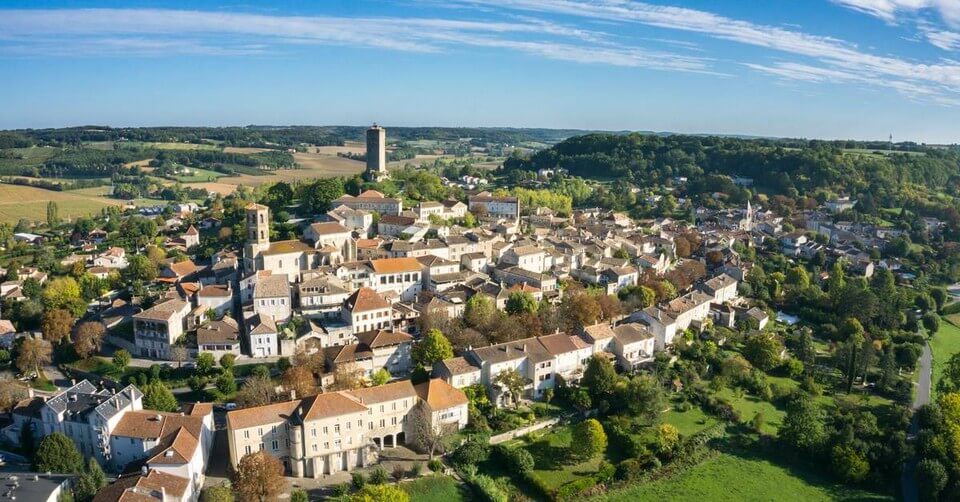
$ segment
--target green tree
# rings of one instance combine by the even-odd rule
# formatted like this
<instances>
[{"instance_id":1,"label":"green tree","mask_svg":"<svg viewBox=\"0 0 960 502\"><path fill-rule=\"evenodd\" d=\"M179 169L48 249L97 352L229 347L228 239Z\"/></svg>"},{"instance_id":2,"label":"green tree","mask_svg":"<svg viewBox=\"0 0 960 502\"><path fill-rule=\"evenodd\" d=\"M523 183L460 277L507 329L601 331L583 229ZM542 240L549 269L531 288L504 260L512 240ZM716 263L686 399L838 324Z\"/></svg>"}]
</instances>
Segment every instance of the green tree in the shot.
<instances>
[{"instance_id":1,"label":"green tree","mask_svg":"<svg viewBox=\"0 0 960 502\"><path fill-rule=\"evenodd\" d=\"M826 437L822 411L817 404L810 398L804 396L793 400L789 405L786 413L778 432L779 437L788 445L799 450L811 452L817 450L823 443Z\"/></svg>"},{"instance_id":2,"label":"green tree","mask_svg":"<svg viewBox=\"0 0 960 502\"><path fill-rule=\"evenodd\" d=\"M82 472L84 461L83 457L72 440L62 433L56 432L44 437L39 444L33 459L33 470L39 472L48 472L73 474Z\"/></svg>"},{"instance_id":3,"label":"green tree","mask_svg":"<svg viewBox=\"0 0 960 502\"><path fill-rule=\"evenodd\" d=\"M138 254L128 257L128 265L123 271L123 276L129 281L151 282L157 277L158 271L158 266L145 256Z\"/></svg>"},{"instance_id":4,"label":"green tree","mask_svg":"<svg viewBox=\"0 0 960 502\"><path fill-rule=\"evenodd\" d=\"M48 283L42 294L42 301L46 309L63 309L69 311L73 316L78 317L82 315L86 309L86 304L81 297L81 290L79 285L75 279L71 277L61 277L48 282Z\"/></svg>"},{"instance_id":5,"label":"green tree","mask_svg":"<svg viewBox=\"0 0 960 502\"><path fill-rule=\"evenodd\" d=\"M209 352L203 352L197 355L195 364L198 373L202 375L209 375L213 370L215 363L215 359L213 354Z\"/></svg>"},{"instance_id":6,"label":"green tree","mask_svg":"<svg viewBox=\"0 0 960 502\"><path fill-rule=\"evenodd\" d=\"M121 372L125 371L127 367L130 363L132 359L131 354L127 350L123 349L117 349L114 353L112 360L114 366Z\"/></svg>"},{"instance_id":7,"label":"green tree","mask_svg":"<svg viewBox=\"0 0 960 502\"><path fill-rule=\"evenodd\" d=\"M869 464L866 458L849 445L837 445L833 447L831 455L831 466L835 474L845 481L855 483L862 481L869 472L870 468Z\"/></svg>"},{"instance_id":8,"label":"green tree","mask_svg":"<svg viewBox=\"0 0 960 502\"><path fill-rule=\"evenodd\" d=\"M935 459L926 458L920 461L917 465L916 470L917 482L919 486L920 496L921 500L935 501L940 499L940 494L947 485L949 478L948 473L942 463Z\"/></svg>"},{"instance_id":9,"label":"green tree","mask_svg":"<svg viewBox=\"0 0 960 502\"><path fill-rule=\"evenodd\" d=\"M593 404L599 406L604 413L609 407L609 401L613 394L613 392L618 380L616 372L611 362L607 359L598 355L595 355L590 358L581 381L581 386L587 389L588 394Z\"/></svg>"},{"instance_id":10,"label":"green tree","mask_svg":"<svg viewBox=\"0 0 960 502\"><path fill-rule=\"evenodd\" d=\"M464 315L464 320L468 326L478 329L483 329L491 324L497 313L496 307L492 299L488 296L484 294L475 294L466 301Z\"/></svg>"},{"instance_id":11,"label":"green tree","mask_svg":"<svg viewBox=\"0 0 960 502\"><path fill-rule=\"evenodd\" d=\"M928 312L922 316L922 324L929 334L934 334L938 332L940 327L940 317L934 313Z\"/></svg>"},{"instance_id":12,"label":"green tree","mask_svg":"<svg viewBox=\"0 0 960 502\"><path fill-rule=\"evenodd\" d=\"M236 359L236 355L229 353L225 353L227 354L222 355L219 361L221 367L226 370L230 370L234 367Z\"/></svg>"},{"instance_id":13,"label":"green tree","mask_svg":"<svg viewBox=\"0 0 960 502\"><path fill-rule=\"evenodd\" d=\"M225 395L230 395L237 391L237 386L234 375L231 371L227 370L217 377L215 385L218 391Z\"/></svg>"},{"instance_id":14,"label":"green tree","mask_svg":"<svg viewBox=\"0 0 960 502\"><path fill-rule=\"evenodd\" d=\"M179 405L175 397L167 386L157 380L149 383L141 389L143 393L143 405L145 409L168 412L175 412L179 410Z\"/></svg>"},{"instance_id":15,"label":"green tree","mask_svg":"<svg viewBox=\"0 0 960 502\"><path fill-rule=\"evenodd\" d=\"M342 178L326 178L317 180L312 183L304 185L299 189L301 202L305 204L307 209L313 213L318 213L327 211L332 201L344 195L344 183Z\"/></svg>"},{"instance_id":16,"label":"green tree","mask_svg":"<svg viewBox=\"0 0 960 502\"><path fill-rule=\"evenodd\" d=\"M607 444L607 437L601 425L596 419L590 418L575 425L572 432L571 448L571 454L576 458L585 460L592 458L606 450Z\"/></svg>"},{"instance_id":17,"label":"green tree","mask_svg":"<svg viewBox=\"0 0 960 502\"><path fill-rule=\"evenodd\" d=\"M306 490L298 488L293 490L290 495L290 502L309 502L309 498Z\"/></svg>"},{"instance_id":18,"label":"green tree","mask_svg":"<svg viewBox=\"0 0 960 502\"><path fill-rule=\"evenodd\" d=\"M48 201L46 209L46 218L48 226L52 228L58 226L60 222L59 211L57 203L54 201Z\"/></svg>"},{"instance_id":19,"label":"green tree","mask_svg":"<svg viewBox=\"0 0 960 502\"><path fill-rule=\"evenodd\" d=\"M524 291L516 291L509 294L506 304L506 313L513 315L519 315L525 313L535 313L538 307L538 303L531 293Z\"/></svg>"},{"instance_id":20,"label":"green tree","mask_svg":"<svg viewBox=\"0 0 960 502\"><path fill-rule=\"evenodd\" d=\"M442 332L435 328L429 330L420 341L413 346L412 353L412 358L415 363L424 366L431 366L436 363L453 357L453 349L448 339L444 336Z\"/></svg>"},{"instance_id":21,"label":"green tree","mask_svg":"<svg viewBox=\"0 0 960 502\"><path fill-rule=\"evenodd\" d=\"M373 386L378 386L386 384L392 377L388 370L384 368L379 368L371 377L371 382Z\"/></svg>"},{"instance_id":22,"label":"green tree","mask_svg":"<svg viewBox=\"0 0 960 502\"><path fill-rule=\"evenodd\" d=\"M763 371L768 371L780 365L783 346L778 337L772 333L761 333L749 336L744 345L743 352L744 357L752 364Z\"/></svg>"}]
</instances>

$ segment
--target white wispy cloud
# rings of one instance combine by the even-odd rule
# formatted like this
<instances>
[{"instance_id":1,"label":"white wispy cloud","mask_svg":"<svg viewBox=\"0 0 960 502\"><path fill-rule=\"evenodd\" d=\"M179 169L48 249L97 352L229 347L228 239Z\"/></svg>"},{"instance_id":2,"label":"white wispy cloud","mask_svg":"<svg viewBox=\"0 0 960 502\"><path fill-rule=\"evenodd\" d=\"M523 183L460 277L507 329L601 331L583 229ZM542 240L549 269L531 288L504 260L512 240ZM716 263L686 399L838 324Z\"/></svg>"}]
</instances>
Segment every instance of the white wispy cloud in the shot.
<instances>
[{"instance_id":1,"label":"white wispy cloud","mask_svg":"<svg viewBox=\"0 0 960 502\"><path fill-rule=\"evenodd\" d=\"M269 52L282 44L322 44L428 53L443 52L454 46L474 46L498 48L551 59L575 62L637 67L660 70L710 72L708 59L637 47L614 41L606 34L522 16L511 22L460 20L436 18L355 18L312 16L286 16L243 13L154 9L58 9L54 10L4 10L0 16L0 51L23 55L165 55L176 54L246 55Z\"/></svg>"},{"instance_id":2,"label":"white wispy cloud","mask_svg":"<svg viewBox=\"0 0 960 502\"><path fill-rule=\"evenodd\" d=\"M817 67L859 75L862 81L880 87L893 88L904 94L936 96L936 102L951 103L960 95L960 64L950 61L919 62L896 57L873 54L860 49L857 45L834 37L806 33L798 30L760 24L690 8L657 5L631 0L596 0L584 3L567 0L460 0L464 5L499 6L535 13L560 15L625 24L636 24L695 33L714 38L763 48L815 61ZM824 73L799 72L796 67L791 68L780 65L766 65L749 62L748 68L783 78L817 82L829 81ZM872 6L877 13L886 12L883 1L849 0L849 3L859 2L858 8L867 11ZM939 43L950 46L949 36L941 37ZM890 0L899 5L906 4L914 0ZM915 0L921 2L932 3L926 0ZM959 6L957 0L949 0Z\"/></svg>"},{"instance_id":3,"label":"white wispy cloud","mask_svg":"<svg viewBox=\"0 0 960 502\"><path fill-rule=\"evenodd\" d=\"M944 21L954 26L960 26L960 3L956 0L831 0L837 4L871 15L892 23L899 21L902 14L911 16L926 10L937 12Z\"/></svg>"}]
</instances>

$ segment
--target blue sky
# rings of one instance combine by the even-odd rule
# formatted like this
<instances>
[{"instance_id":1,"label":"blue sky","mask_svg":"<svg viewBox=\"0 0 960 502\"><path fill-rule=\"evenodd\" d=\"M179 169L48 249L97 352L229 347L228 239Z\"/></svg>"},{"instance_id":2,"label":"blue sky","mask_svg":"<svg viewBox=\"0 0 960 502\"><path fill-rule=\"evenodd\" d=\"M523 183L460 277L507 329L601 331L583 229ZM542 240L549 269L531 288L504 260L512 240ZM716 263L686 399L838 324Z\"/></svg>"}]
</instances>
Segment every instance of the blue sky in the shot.
<instances>
[{"instance_id":1,"label":"blue sky","mask_svg":"<svg viewBox=\"0 0 960 502\"><path fill-rule=\"evenodd\" d=\"M149 125L350 124L547 127L644 130L829 138L913 140L937 143L960 143L960 0L773 0L755 1L513 0L348 0L216 3L201 0L176 2L0 1L0 128L47 127L88 124L143 126Z\"/></svg>"}]
</instances>

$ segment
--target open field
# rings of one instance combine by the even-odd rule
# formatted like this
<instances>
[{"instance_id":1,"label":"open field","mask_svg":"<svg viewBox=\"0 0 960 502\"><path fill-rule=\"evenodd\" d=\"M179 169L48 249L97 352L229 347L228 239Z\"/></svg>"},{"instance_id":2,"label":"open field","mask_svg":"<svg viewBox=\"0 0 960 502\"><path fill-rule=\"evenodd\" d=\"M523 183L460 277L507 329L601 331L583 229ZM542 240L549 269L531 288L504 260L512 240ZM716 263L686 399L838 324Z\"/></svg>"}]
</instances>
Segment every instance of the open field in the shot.
<instances>
[{"instance_id":1,"label":"open field","mask_svg":"<svg viewBox=\"0 0 960 502\"><path fill-rule=\"evenodd\" d=\"M265 175L255 176L249 175L227 176L220 177L216 182L190 183L191 187L205 189L223 194L231 193L239 185L252 186L283 181L288 183L297 181L328 177L343 176L350 176L361 173L365 170L365 163L335 156L311 153L296 153L293 158L300 165L300 169L284 169L269 171Z\"/></svg>"},{"instance_id":2,"label":"open field","mask_svg":"<svg viewBox=\"0 0 960 502\"><path fill-rule=\"evenodd\" d=\"M226 153L230 153L249 154L258 153L272 150L267 148L247 147L224 147L223 151Z\"/></svg>"},{"instance_id":3,"label":"open field","mask_svg":"<svg viewBox=\"0 0 960 502\"><path fill-rule=\"evenodd\" d=\"M939 382L943 369L945 365L953 354L960 353L960 327L950 322L957 319L953 316L949 316L942 320L940 328L929 341L933 356L932 375L932 382L933 386L932 393L935 397L937 383Z\"/></svg>"},{"instance_id":4,"label":"open field","mask_svg":"<svg viewBox=\"0 0 960 502\"><path fill-rule=\"evenodd\" d=\"M329 146L309 147L307 152L325 155L330 155L335 156L339 153L344 153L363 154L366 150L365 144L361 142L345 142L344 146Z\"/></svg>"},{"instance_id":5,"label":"open field","mask_svg":"<svg viewBox=\"0 0 960 502\"><path fill-rule=\"evenodd\" d=\"M785 466L760 456L741 456L729 453L723 453L674 476L612 492L589 500L596 502L613 502L641 500L701 501L708 500L775 501L791 501L804 502L846 500L869 501L894 500L889 496L846 487L835 484L825 475L802 466Z\"/></svg>"},{"instance_id":6,"label":"open field","mask_svg":"<svg viewBox=\"0 0 960 502\"><path fill-rule=\"evenodd\" d=\"M97 213L104 207L110 205L121 205L121 201L108 199L104 197L73 192L60 192L25 186L0 184L0 222L16 223L23 218L33 221L46 221L46 206L49 201L57 201L60 218L73 218ZM108 187L98 187L90 190L101 190Z\"/></svg>"}]
</instances>

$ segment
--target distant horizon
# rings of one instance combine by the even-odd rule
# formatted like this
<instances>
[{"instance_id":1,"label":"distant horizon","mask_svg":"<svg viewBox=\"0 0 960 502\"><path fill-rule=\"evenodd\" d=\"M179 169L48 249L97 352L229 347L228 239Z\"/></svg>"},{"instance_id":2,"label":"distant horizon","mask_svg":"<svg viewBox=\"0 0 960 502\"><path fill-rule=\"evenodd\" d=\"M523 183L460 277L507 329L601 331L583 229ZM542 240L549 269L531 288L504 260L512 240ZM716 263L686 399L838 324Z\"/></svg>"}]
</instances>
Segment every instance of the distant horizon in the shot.
<instances>
[{"instance_id":1,"label":"distant horizon","mask_svg":"<svg viewBox=\"0 0 960 502\"><path fill-rule=\"evenodd\" d=\"M388 124L378 121L361 124L340 123L336 124L258 124L250 123L242 125L223 124L217 125L177 124L149 125L123 125L88 123L54 126L3 128L0 132L7 132L33 130L64 129L87 127L106 127L111 129L166 128L227 128L264 127L277 128L300 127L368 127L375 124L385 128L388 132L392 128L434 128L457 129L500 129L574 131L585 133L611 133L630 134L635 133L655 135L676 135L714 137L726 137L748 139L838 141L873 142L889 142L889 138L863 138L837 137L831 138L823 137L779 136L749 133L738 133L696 132L647 129L597 129L577 127L525 126L499 125L458 125L420 124L416 125ZM938 143L907 139L899 139L894 135L893 144L912 143L927 146L960 146L960 140L952 143Z\"/></svg>"},{"instance_id":2,"label":"distant horizon","mask_svg":"<svg viewBox=\"0 0 960 502\"><path fill-rule=\"evenodd\" d=\"M108 0L0 0L0 129L43 128L72 123L137 124L342 123L449 124L514 124L519 127L621 131L644 130L713 135L882 141L889 136L926 144L957 144L960 140L960 0L769 0L765 2L718 2L714 0L357 0L346 2L223 2L219 0L129 0L120 7Z\"/></svg>"}]
</instances>

